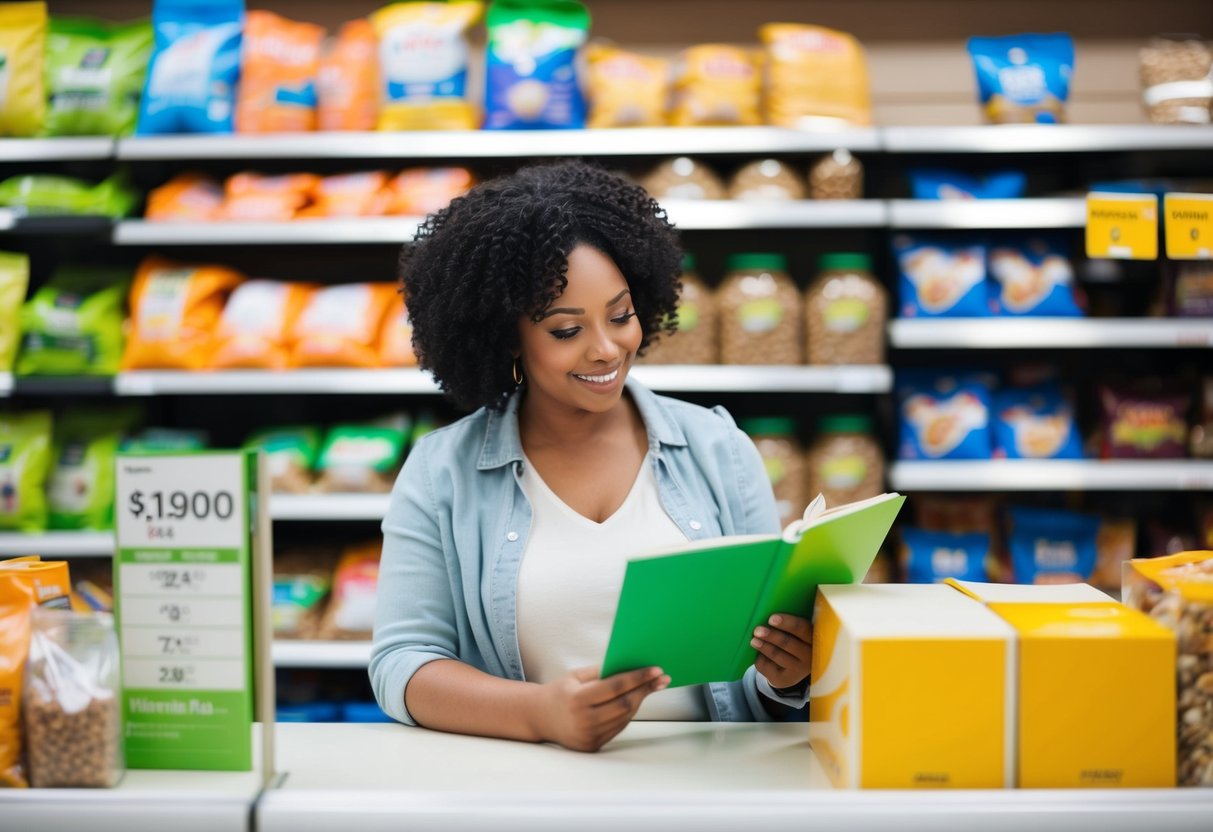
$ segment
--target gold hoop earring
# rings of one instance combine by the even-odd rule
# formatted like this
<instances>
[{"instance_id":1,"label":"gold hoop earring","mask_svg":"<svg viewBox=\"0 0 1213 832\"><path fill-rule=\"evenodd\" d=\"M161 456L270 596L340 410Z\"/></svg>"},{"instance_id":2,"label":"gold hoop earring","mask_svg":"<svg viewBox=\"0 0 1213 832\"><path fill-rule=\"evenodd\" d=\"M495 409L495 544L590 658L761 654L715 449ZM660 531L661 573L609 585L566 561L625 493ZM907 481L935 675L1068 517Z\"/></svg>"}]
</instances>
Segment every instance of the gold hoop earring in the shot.
<instances>
[{"instance_id":1,"label":"gold hoop earring","mask_svg":"<svg viewBox=\"0 0 1213 832\"><path fill-rule=\"evenodd\" d=\"M513 380L516 386L520 386L524 380L524 376L520 365L519 358L515 357L512 364L512 374Z\"/></svg>"}]
</instances>

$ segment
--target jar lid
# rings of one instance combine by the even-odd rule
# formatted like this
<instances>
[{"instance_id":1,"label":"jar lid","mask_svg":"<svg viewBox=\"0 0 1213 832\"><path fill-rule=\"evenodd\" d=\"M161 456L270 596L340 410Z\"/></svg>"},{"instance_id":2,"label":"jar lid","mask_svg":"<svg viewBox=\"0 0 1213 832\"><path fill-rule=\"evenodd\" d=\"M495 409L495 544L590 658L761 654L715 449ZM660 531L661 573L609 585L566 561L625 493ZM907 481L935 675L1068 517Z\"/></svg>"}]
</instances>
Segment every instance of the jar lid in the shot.
<instances>
[{"instance_id":1,"label":"jar lid","mask_svg":"<svg viewBox=\"0 0 1213 832\"><path fill-rule=\"evenodd\" d=\"M823 417L819 421L818 426L820 433L859 433L870 434L873 430L873 422L870 416L862 414L848 414Z\"/></svg>"},{"instance_id":2,"label":"jar lid","mask_svg":"<svg viewBox=\"0 0 1213 832\"><path fill-rule=\"evenodd\" d=\"M819 270L838 270L870 272L872 267L872 259L867 253L830 253L822 255L819 260Z\"/></svg>"},{"instance_id":3,"label":"jar lid","mask_svg":"<svg viewBox=\"0 0 1213 832\"><path fill-rule=\"evenodd\" d=\"M751 436L780 435L793 436L796 432L796 419L789 417L752 417L741 420L740 426L744 432Z\"/></svg>"},{"instance_id":4,"label":"jar lid","mask_svg":"<svg viewBox=\"0 0 1213 832\"><path fill-rule=\"evenodd\" d=\"M728 258L727 267L729 271L739 270L758 271L787 272L787 259L783 254L767 253L745 253L732 255Z\"/></svg>"},{"instance_id":5,"label":"jar lid","mask_svg":"<svg viewBox=\"0 0 1213 832\"><path fill-rule=\"evenodd\" d=\"M690 253L684 252L681 262L681 269L683 273L694 273L696 266L695 256Z\"/></svg>"}]
</instances>

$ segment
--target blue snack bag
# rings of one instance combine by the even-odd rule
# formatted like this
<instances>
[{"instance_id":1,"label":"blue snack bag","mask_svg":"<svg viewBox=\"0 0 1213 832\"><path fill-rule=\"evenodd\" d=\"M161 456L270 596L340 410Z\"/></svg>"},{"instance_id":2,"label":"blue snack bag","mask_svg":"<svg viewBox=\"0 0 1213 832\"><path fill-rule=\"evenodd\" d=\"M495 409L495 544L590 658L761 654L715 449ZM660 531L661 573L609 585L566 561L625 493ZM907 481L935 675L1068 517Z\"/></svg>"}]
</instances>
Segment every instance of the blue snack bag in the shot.
<instances>
[{"instance_id":1,"label":"blue snack bag","mask_svg":"<svg viewBox=\"0 0 1213 832\"><path fill-rule=\"evenodd\" d=\"M1097 536L1101 522L1099 517L1059 510L1013 507L1009 509L1012 525L1010 544L1014 576L1017 583L1034 584L1088 582L1095 568L1097 552Z\"/></svg>"},{"instance_id":2,"label":"blue snack bag","mask_svg":"<svg viewBox=\"0 0 1213 832\"><path fill-rule=\"evenodd\" d=\"M968 50L974 63L980 100L984 116L989 123L1059 123L1065 121L1065 110L1074 63L1074 45L1069 35L1062 33L1048 34L1024 34L1001 37L973 37L968 42Z\"/></svg>"},{"instance_id":3,"label":"blue snack bag","mask_svg":"<svg viewBox=\"0 0 1213 832\"><path fill-rule=\"evenodd\" d=\"M230 133L233 129L236 88L239 75L244 11L244 0L156 0L153 10L155 46L149 65L140 108L137 133L143 135L182 133Z\"/></svg>"},{"instance_id":4,"label":"blue snack bag","mask_svg":"<svg viewBox=\"0 0 1213 832\"><path fill-rule=\"evenodd\" d=\"M905 460L932 459L989 459L991 455L990 410L991 382L981 374L947 375L907 373L898 384L900 436L898 456Z\"/></svg>"},{"instance_id":5,"label":"blue snack bag","mask_svg":"<svg viewBox=\"0 0 1213 832\"><path fill-rule=\"evenodd\" d=\"M907 171L913 199L936 200L965 199L1012 199L1022 197L1026 191L1027 177L1023 172L1010 170L992 172L982 176L974 176L952 171L929 169Z\"/></svg>"},{"instance_id":6,"label":"blue snack bag","mask_svg":"<svg viewBox=\"0 0 1213 832\"><path fill-rule=\"evenodd\" d=\"M589 9L575 0L497 0L489 8L486 19L488 38L486 53L485 129L577 129L586 126L587 105L578 74L577 57L587 38L590 21Z\"/></svg>"},{"instance_id":7,"label":"blue snack bag","mask_svg":"<svg viewBox=\"0 0 1213 832\"><path fill-rule=\"evenodd\" d=\"M1033 388L999 390L993 398L994 434L994 456L998 458L1019 459L1083 459L1082 442L1075 421L1072 407L1057 385L1045 384Z\"/></svg>"},{"instance_id":8,"label":"blue snack bag","mask_svg":"<svg viewBox=\"0 0 1213 832\"><path fill-rule=\"evenodd\" d=\"M1034 237L990 246L988 269L991 280L990 299L996 314L1012 316L1057 317L1081 317L1083 312L1075 297L1075 276L1071 261L1062 245L1043 237Z\"/></svg>"},{"instance_id":9,"label":"blue snack bag","mask_svg":"<svg viewBox=\"0 0 1213 832\"><path fill-rule=\"evenodd\" d=\"M899 275L900 317L984 317L990 314L988 291L986 283L986 248L979 244L962 245L899 234L893 242Z\"/></svg>"},{"instance_id":10,"label":"blue snack bag","mask_svg":"<svg viewBox=\"0 0 1213 832\"><path fill-rule=\"evenodd\" d=\"M987 563L990 549L990 538L988 534L980 533L961 534L929 531L915 528L904 528L901 533L905 551L905 580L910 583L937 583L949 578L970 581L988 581Z\"/></svg>"}]
</instances>

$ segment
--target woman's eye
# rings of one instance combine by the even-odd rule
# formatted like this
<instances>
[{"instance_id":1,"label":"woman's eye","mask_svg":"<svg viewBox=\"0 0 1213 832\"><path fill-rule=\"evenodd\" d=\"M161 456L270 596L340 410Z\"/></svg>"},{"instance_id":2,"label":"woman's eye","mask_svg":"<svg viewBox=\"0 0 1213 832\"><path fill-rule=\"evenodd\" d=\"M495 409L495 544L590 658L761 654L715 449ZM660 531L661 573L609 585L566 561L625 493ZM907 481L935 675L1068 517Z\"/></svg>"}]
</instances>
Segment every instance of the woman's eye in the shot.
<instances>
[{"instance_id":1,"label":"woman's eye","mask_svg":"<svg viewBox=\"0 0 1213 832\"><path fill-rule=\"evenodd\" d=\"M552 336L559 340L563 340L571 338L579 332L580 327L572 327L570 328L555 330L551 331Z\"/></svg>"},{"instance_id":2,"label":"woman's eye","mask_svg":"<svg viewBox=\"0 0 1213 832\"><path fill-rule=\"evenodd\" d=\"M633 311L626 313L623 315L612 319L613 322L617 324L625 324L631 319L636 316L636 312Z\"/></svg>"}]
</instances>

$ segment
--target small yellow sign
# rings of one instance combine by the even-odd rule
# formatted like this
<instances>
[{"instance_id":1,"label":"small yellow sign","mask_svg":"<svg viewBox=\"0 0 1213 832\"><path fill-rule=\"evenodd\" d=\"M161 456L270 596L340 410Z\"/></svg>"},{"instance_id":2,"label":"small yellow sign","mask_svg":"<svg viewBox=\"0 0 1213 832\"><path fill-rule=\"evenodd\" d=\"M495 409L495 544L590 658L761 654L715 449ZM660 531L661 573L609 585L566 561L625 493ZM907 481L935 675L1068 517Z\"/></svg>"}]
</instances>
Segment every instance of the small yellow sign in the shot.
<instances>
[{"instance_id":1,"label":"small yellow sign","mask_svg":"<svg viewBox=\"0 0 1213 832\"><path fill-rule=\"evenodd\" d=\"M1151 260L1158 258L1158 197L1153 195L1102 193L1088 193L1087 198L1086 253L1089 258Z\"/></svg>"},{"instance_id":2,"label":"small yellow sign","mask_svg":"<svg viewBox=\"0 0 1213 832\"><path fill-rule=\"evenodd\" d=\"M1213 194L1198 194L1176 193L1164 195L1164 206L1166 253L1169 258L1179 260L1204 260L1213 259Z\"/></svg>"}]
</instances>

